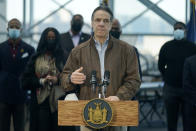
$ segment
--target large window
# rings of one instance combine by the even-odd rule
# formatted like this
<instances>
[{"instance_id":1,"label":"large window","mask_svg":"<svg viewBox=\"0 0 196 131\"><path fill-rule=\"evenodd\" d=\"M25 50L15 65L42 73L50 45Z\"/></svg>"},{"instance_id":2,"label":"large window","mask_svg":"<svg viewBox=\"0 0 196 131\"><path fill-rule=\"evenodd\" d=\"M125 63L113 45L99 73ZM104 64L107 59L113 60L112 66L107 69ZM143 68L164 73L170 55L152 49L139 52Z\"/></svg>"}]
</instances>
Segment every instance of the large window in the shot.
<instances>
[{"instance_id":1,"label":"large window","mask_svg":"<svg viewBox=\"0 0 196 131\"><path fill-rule=\"evenodd\" d=\"M172 26L163 19L157 14L149 9L138 0L115 0L114 7L114 11L115 17L119 19L123 27L123 33L128 34L171 34L173 30L172 31ZM158 2L157 6L159 7L171 16L178 21L186 22L185 21L185 1L183 0L152 0L151 3L152 1L155 5ZM127 24L127 26L124 25ZM127 23L130 22L129 24Z\"/></svg>"}]
</instances>

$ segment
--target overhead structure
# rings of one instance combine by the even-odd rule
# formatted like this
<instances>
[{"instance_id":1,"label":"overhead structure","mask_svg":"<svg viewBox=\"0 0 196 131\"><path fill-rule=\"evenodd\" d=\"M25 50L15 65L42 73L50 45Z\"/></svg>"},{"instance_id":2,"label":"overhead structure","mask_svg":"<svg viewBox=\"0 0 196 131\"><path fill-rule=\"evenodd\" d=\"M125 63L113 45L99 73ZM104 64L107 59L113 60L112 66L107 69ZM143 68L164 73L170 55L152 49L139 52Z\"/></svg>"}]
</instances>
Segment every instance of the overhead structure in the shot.
<instances>
[{"instance_id":1,"label":"overhead structure","mask_svg":"<svg viewBox=\"0 0 196 131\"><path fill-rule=\"evenodd\" d=\"M34 33L34 28L41 24L42 23L47 19L52 16L58 12L62 9L66 11L72 16L73 14L72 10L66 8L66 6L74 1L75 0L66 0L62 5L62 1L60 4L57 0L49 0L51 1L56 5L58 5L58 7L53 11L38 21L36 23L34 20L34 6L35 8L34 2L36 1L32 0L23 0L23 36L27 38L33 37ZM176 19L174 18L169 14L158 6L158 4L165 0L159 0L158 2L154 3L150 0L136 0L141 3L148 8L136 16L126 21L122 24L122 28L124 28L131 24L136 20L142 16L147 12L150 10L152 11L159 16L164 20L171 25L173 25L176 21ZM6 14L6 0L0 0L0 22L7 23ZM100 3L101 4L107 5L114 13L115 10L114 5L116 0L98 0ZM190 15L187 15L189 12L187 11L189 0L185 0L186 3L186 23L188 20L188 16ZM85 23L90 30L91 28L91 26L87 23ZM5 33L5 31L1 32L3 31L1 30L0 34ZM141 35L148 35L146 34L141 32ZM152 35L156 35L156 33L154 34L150 34ZM170 35L168 34L162 34L165 35ZM194 2L196 1L194 0L193 0ZM29 12L29 14L26 13Z\"/></svg>"},{"instance_id":2,"label":"overhead structure","mask_svg":"<svg viewBox=\"0 0 196 131\"><path fill-rule=\"evenodd\" d=\"M147 7L150 8L152 11L158 15L163 19L169 23L169 24L173 26L174 24L175 22L176 24L176 20L162 9L160 8L155 4L149 0L137 0L139 1ZM152 8L149 7L154 7Z\"/></svg>"}]
</instances>

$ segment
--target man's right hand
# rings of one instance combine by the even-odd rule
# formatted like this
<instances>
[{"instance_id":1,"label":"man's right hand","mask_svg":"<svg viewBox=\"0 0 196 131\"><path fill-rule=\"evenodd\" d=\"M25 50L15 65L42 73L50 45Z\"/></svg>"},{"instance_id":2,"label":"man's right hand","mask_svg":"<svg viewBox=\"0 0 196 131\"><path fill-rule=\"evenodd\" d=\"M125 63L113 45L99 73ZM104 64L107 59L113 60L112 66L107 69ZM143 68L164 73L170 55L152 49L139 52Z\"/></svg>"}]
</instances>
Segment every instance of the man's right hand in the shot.
<instances>
[{"instance_id":1,"label":"man's right hand","mask_svg":"<svg viewBox=\"0 0 196 131\"><path fill-rule=\"evenodd\" d=\"M83 84L86 79L86 76L82 73L81 72L83 69L83 67L80 67L80 68L76 70L72 73L70 77L71 81L71 83L76 84Z\"/></svg>"}]
</instances>

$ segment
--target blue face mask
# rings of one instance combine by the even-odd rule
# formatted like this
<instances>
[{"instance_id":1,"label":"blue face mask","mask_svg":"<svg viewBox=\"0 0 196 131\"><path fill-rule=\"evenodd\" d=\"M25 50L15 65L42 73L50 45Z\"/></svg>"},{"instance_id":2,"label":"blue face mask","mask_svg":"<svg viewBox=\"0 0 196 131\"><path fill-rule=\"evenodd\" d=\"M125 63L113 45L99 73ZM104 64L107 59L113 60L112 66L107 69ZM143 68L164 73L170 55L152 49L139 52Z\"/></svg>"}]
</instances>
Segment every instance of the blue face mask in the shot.
<instances>
[{"instance_id":1,"label":"blue face mask","mask_svg":"<svg viewBox=\"0 0 196 131\"><path fill-rule=\"evenodd\" d=\"M12 39L16 39L20 37L20 30L19 29L15 29L9 28L8 33L10 38Z\"/></svg>"},{"instance_id":2,"label":"blue face mask","mask_svg":"<svg viewBox=\"0 0 196 131\"><path fill-rule=\"evenodd\" d=\"M180 29L176 29L178 30L174 30L174 39L179 40L183 39L184 37L184 30Z\"/></svg>"}]
</instances>

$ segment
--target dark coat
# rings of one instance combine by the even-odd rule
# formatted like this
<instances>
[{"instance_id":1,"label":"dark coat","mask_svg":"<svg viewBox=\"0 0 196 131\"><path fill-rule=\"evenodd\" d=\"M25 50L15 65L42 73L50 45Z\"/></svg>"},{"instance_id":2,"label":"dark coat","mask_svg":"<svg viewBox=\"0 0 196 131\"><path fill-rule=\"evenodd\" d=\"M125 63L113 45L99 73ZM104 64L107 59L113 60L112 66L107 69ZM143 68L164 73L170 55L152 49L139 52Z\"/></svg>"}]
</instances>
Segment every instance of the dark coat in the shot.
<instances>
[{"instance_id":1,"label":"dark coat","mask_svg":"<svg viewBox=\"0 0 196 131\"><path fill-rule=\"evenodd\" d=\"M165 83L169 85L174 87L178 87L182 88L182 87L183 67L185 59L195 54L196 54L196 47L193 43L186 40L172 40L167 42L162 46L159 54L158 67L163 77Z\"/></svg>"},{"instance_id":2,"label":"dark coat","mask_svg":"<svg viewBox=\"0 0 196 131\"><path fill-rule=\"evenodd\" d=\"M23 41L21 40L19 43L17 50L17 54L15 58L12 57L11 48L12 47L8 44L9 42L8 40L0 44L0 102L3 102L13 104L21 104L25 102L26 93L20 88L20 83L19 78L23 72L27 63L29 60L29 59L34 52L34 48Z\"/></svg>"},{"instance_id":3,"label":"dark coat","mask_svg":"<svg viewBox=\"0 0 196 131\"><path fill-rule=\"evenodd\" d=\"M183 87L185 95L185 99L187 102L191 102L190 103L195 105L196 107L196 55L193 56L188 58L187 58L184 65L183 80Z\"/></svg>"},{"instance_id":4,"label":"dark coat","mask_svg":"<svg viewBox=\"0 0 196 131\"><path fill-rule=\"evenodd\" d=\"M71 36L69 32L67 32L62 34L61 35L61 45L64 51L66 50L68 54L69 54L74 47L74 46ZM80 40L79 39L79 44L80 44L86 41L90 38L90 35L85 33L81 33Z\"/></svg>"}]
</instances>

